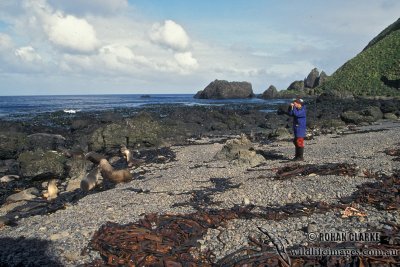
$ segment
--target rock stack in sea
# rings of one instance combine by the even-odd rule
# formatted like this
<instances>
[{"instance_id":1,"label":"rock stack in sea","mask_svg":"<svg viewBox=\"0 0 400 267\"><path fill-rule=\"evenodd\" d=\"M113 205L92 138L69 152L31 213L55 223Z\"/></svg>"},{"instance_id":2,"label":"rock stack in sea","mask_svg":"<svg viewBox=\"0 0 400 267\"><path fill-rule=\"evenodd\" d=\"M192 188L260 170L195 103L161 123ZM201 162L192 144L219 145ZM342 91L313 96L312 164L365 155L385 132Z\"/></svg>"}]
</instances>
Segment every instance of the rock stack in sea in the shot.
<instances>
[{"instance_id":1,"label":"rock stack in sea","mask_svg":"<svg viewBox=\"0 0 400 267\"><path fill-rule=\"evenodd\" d=\"M230 99L251 98L255 96L253 92L251 83L247 82L231 82L224 80L215 80L208 85L205 89L198 92L193 98L206 99Z\"/></svg>"}]
</instances>

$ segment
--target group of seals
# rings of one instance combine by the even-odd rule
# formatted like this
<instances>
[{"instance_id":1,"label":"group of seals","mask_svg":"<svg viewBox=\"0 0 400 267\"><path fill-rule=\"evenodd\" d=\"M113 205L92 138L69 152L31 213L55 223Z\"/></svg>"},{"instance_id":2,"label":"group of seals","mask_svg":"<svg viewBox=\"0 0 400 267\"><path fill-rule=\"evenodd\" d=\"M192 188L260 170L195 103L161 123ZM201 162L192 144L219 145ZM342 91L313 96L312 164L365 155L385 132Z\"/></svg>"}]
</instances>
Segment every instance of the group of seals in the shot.
<instances>
[{"instance_id":1,"label":"group of seals","mask_svg":"<svg viewBox=\"0 0 400 267\"><path fill-rule=\"evenodd\" d=\"M95 164L98 164L98 166L87 174L82 180L80 186L83 191L87 192L94 188L97 184L100 173L104 180L115 184L118 183L128 182L132 180L133 176L128 169L116 170L114 169L104 155L94 152L90 152L85 155L85 158ZM130 150L126 148L126 146L122 145L120 150L126 160L128 167L137 167L145 161L142 160L134 159Z\"/></svg>"}]
</instances>

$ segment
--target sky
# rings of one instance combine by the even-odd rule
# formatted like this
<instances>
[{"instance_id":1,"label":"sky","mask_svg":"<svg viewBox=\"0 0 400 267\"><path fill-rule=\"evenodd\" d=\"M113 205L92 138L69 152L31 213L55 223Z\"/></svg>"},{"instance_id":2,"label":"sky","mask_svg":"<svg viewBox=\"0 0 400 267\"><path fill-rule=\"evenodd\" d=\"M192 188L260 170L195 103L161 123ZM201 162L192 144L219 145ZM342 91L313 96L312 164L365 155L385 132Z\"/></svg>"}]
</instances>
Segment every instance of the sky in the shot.
<instances>
[{"instance_id":1,"label":"sky","mask_svg":"<svg viewBox=\"0 0 400 267\"><path fill-rule=\"evenodd\" d=\"M203 89L214 79L251 82L254 93L261 93L271 85L284 90L295 80L304 79L313 68L324 71L329 75L363 49L373 37L400 17L400 1L396 0L224 0L67 0L0 0L0 95L58 95L81 94L157 94L184 93L191 94Z\"/></svg>"}]
</instances>

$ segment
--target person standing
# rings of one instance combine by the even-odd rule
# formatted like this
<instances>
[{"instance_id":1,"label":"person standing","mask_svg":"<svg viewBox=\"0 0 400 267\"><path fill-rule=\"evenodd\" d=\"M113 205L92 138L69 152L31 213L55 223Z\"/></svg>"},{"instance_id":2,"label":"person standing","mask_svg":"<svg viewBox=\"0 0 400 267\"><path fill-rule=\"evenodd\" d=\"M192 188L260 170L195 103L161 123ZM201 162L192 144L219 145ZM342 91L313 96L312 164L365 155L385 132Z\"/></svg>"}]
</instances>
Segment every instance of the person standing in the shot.
<instances>
[{"instance_id":1,"label":"person standing","mask_svg":"<svg viewBox=\"0 0 400 267\"><path fill-rule=\"evenodd\" d=\"M293 117L293 126L294 138L293 142L295 146L295 156L293 160L298 161L304 161L304 139L306 135L306 107L302 98L297 98L290 104L289 111L289 115Z\"/></svg>"}]
</instances>

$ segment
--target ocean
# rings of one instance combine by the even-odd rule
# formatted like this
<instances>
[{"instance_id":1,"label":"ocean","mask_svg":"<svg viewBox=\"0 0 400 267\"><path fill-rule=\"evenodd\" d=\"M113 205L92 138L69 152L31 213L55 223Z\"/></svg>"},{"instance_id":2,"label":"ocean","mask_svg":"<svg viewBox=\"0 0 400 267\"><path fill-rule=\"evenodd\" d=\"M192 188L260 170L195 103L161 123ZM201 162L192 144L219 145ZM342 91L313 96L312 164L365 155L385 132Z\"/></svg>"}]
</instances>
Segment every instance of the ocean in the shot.
<instances>
[{"instance_id":1,"label":"ocean","mask_svg":"<svg viewBox=\"0 0 400 267\"><path fill-rule=\"evenodd\" d=\"M269 106L284 102L284 100L265 100L256 98L246 99L232 99L220 100L198 99L193 98L193 94L153 94L149 95L135 94L128 94L120 95L116 94L114 95L68 95L46 96L0 96L0 119L29 118L42 113L55 112L61 111L67 113L102 111L123 108L139 108L148 105L161 105L166 104L192 106L200 105L219 106L234 104L266 104L264 112L274 111L267 108Z\"/></svg>"}]
</instances>

